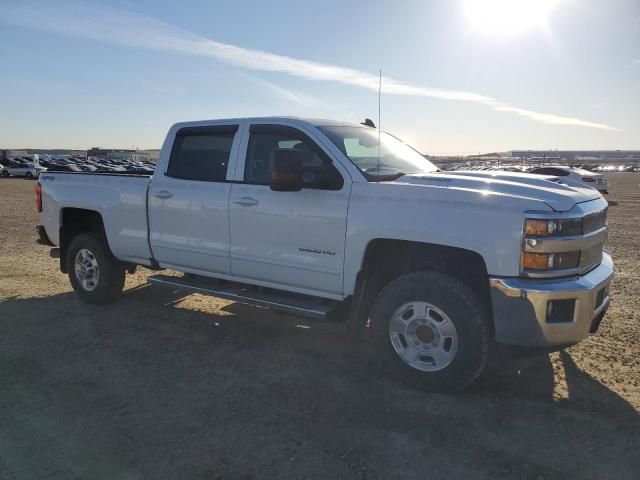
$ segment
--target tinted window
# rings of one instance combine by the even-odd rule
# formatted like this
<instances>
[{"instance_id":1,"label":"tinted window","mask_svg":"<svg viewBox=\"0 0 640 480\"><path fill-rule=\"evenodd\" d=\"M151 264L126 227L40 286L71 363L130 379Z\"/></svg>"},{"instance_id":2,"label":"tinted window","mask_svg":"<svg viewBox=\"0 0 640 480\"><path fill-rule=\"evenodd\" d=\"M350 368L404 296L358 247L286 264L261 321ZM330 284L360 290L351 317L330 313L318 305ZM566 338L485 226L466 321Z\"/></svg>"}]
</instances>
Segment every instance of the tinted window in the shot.
<instances>
[{"instance_id":1,"label":"tinted window","mask_svg":"<svg viewBox=\"0 0 640 480\"><path fill-rule=\"evenodd\" d=\"M272 154L275 149L295 149L303 153L303 180L305 188L336 189L342 188L342 178L331 162L329 158L314 141L298 130L290 127L266 125L258 125L251 127L246 159L244 178L246 182L260 184L268 184L270 179Z\"/></svg>"},{"instance_id":2,"label":"tinted window","mask_svg":"<svg viewBox=\"0 0 640 480\"><path fill-rule=\"evenodd\" d=\"M237 126L225 126L221 127L199 127L183 128L177 132L166 173L169 177L192 180L220 182L225 182L230 154Z\"/></svg>"}]
</instances>

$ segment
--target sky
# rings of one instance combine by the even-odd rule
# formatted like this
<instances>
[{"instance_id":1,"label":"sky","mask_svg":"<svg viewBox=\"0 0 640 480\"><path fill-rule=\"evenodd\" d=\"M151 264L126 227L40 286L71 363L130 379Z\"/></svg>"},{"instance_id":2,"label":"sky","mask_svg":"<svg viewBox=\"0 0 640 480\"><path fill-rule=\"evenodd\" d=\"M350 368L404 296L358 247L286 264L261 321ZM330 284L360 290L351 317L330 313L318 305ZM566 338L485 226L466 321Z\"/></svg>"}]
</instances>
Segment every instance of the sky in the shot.
<instances>
[{"instance_id":1,"label":"sky","mask_svg":"<svg viewBox=\"0 0 640 480\"><path fill-rule=\"evenodd\" d=\"M370 0L366 1L303 0L195 0L182 2L153 0L58 1L0 0L0 148L159 148L170 125L178 121L255 116L290 115L361 122L366 116L425 154L469 154L517 149L640 149L640 0ZM381 69L381 116L378 120L378 89Z\"/></svg>"}]
</instances>

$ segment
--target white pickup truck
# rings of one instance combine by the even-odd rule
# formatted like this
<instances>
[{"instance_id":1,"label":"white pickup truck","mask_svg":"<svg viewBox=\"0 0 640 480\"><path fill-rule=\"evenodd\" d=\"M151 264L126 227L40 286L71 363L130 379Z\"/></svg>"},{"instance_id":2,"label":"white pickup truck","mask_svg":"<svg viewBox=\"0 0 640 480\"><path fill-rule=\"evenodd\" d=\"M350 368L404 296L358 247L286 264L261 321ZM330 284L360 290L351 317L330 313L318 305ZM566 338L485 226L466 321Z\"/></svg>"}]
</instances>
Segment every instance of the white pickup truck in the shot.
<instances>
[{"instance_id":1,"label":"white pickup truck","mask_svg":"<svg viewBox=\"0 0 640 480\"><path fill-rule=\"evenodd\" d=\"M140 266L184 272L185 276L150 275L149 283L232 299L311 317L343 320L353 333L367 326L380 358L395 376L433 391L453 391L469 385L485 368L491 354L501 345L554 350L579 342L597 329L609 305L609 285L614 271L611 256L602 248L607 234L607 203L595 189L560 178L505 172L443 172L399 139L362 124L306 119L272 117L179 123L169 129L153 176L47 172L36 185L36 202L41 215L39 241L54 247L75 291L84 301L97 304L113 301L123 289L125 274Z\"/></svg>"}]
</instances>

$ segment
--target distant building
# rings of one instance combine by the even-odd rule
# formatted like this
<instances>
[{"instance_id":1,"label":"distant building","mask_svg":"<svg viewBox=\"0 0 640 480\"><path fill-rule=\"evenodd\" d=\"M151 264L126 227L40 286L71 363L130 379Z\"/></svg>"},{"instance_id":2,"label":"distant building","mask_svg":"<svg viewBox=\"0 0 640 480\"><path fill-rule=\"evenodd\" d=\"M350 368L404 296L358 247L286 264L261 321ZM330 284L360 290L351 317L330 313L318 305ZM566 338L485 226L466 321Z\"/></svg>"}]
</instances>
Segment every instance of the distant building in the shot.
<instances>
[{"instance_id":1,"label":"distant building","mask_svg":"<svg viewBox=\"0 0 640 480\"><path fill-rule=\"evenodd\" d=\"M87 158L91 157L100 160L128 160L131 158L131 154L136 152L136 150L109 149L103 149L98 147L94 147L86 151Z\"/></svg>"},{"instance_id":2,"label":"distant building","mask_svg":"<svg viewBox=\"0 0 640 480\"><path fill-rule=\"evenodd\" d=\"M25 150L3 150L4 154L8 157L25 157L29 155L29 152Z\"/></svg>"},{"instance_id":3,"label":"distant building","mask_svg":"<svg viewBox=\"0 0 640 480\"><path fill-rule=\"evenodd\" d=\"M132 154L134 159L132 160L147 163L153 163L157 162L158 158L159 158L160 150L139 150Z\"/></svg>"}]
</instances>

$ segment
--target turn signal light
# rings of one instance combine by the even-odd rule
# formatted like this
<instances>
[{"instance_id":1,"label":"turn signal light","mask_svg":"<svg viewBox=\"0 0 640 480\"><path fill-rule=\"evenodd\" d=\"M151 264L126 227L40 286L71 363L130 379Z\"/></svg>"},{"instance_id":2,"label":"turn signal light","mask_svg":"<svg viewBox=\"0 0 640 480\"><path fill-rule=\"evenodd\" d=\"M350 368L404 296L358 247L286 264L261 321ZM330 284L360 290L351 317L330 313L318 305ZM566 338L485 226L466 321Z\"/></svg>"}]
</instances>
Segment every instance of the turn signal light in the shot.
<instances>
[{"instance_id":1,"label":"turn signal light","mask_svg":"<svg viewBox=\"0 0 640 480\"><path fill-rule=\"evenodd\" d=\"M553 268L554 262L554 254L524 252L522 255L522 263L523 269L528 270L549 270Z\"/></svg>"},{"instance_id":2,"label":"turn signal light","mask_svg":"<svg viewBox=\"0 0 640 480\"><path fill-rule=\"evenodd\" d=\"M550 253L544 253L522 252L522 270L532 270L543 271L573 269L578 267L580 263L581 251L574 251L570 252Z\"/></svg>"}]
</instances>

